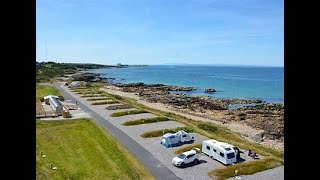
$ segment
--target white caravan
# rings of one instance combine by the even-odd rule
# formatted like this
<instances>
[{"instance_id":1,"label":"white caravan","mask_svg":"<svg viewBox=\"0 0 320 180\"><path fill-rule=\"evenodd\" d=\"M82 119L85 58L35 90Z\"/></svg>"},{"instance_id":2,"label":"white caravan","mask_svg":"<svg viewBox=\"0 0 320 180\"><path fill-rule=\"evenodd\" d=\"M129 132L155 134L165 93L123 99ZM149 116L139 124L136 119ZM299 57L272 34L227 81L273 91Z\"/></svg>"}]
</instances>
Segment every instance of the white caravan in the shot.
<instances>
[{"instance_id":1,"label":"white caravan","mask_svg":"<svg viewBox=\"0 0 320 180\"><path fill-rule=\"evenodd\" d=\"M176 133L172 134L173 133L167 133L162 136L160 143L161 144L168 148L171 147L173 147L181 145L183 143L191 141L195 138L188 133L182 130L181 130Z\"/></svg>"},{"instance_id":2,"label":"white caravan","mask_svg":"<svg viewBox=\"0 0 320 180\"><path fill-rule=\"evenodd\" d=\"M240 153L238 148L231 145L227 143L221 142L214 140L207 140L202 142L202 152L206 154L212 158L213 159L215 159L221 162L226 165L232 164L237 162L237 157L239 157L239 153Z\"/></svg>"}]
</instances>

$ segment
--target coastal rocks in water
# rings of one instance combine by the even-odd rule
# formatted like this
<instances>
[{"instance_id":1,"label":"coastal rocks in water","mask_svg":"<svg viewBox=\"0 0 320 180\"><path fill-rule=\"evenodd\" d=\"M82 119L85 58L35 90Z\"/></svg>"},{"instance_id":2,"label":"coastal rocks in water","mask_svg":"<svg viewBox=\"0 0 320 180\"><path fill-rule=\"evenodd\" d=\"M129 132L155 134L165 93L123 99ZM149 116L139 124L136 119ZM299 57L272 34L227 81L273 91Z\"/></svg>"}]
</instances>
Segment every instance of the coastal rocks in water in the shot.
<instances>
[{"instance_id":1,"label":"coastal rocks in water","mask_svg":"<svg viewBox=\"0 0 320 180\"><path fill-rule=\"evenodd\" d=\"M216 90L212 88L209 88L205 89L206 94L207 93L211 93L216 92Z\"/></svg>"},{"instance_id":2,"label":"coastal rocks in water","mask_svg":"<svg viewBox=\"0 0 320 180\"><path fill-rule=\"evenodd\" d=\"M141 82L139 82L137 83L119 84L114 84L118 87L124 87L122 88L130 87L130 91L129 89L123 89L127 92L133 91L137 91L139 89L146 89L164 91L192 91L197 89L193 87L183 87L171 85L159 84L145 84ZM133 88L135 89L132 89Z\"/></svg>"},{"instance_id":3,"label":"coastal rocks in water","mask_svg":"<svg viewBox=\"0 0 320 180\"><path fill-rule=\"evenodd\" d=\"M122 84L114 84L118 87L136 87L143 86L146 84L139 82L138 83L134 83Z\"/></svg>"},{"instance_id":4,"label":"coastal rocks in water","mask_svg":"<svg viewBox=\"0 0 320 180\"><path fill-rule=\"evenodd\" d=\"M92 73L79 73L81 74L76 74L72 76L71 77L72 80L74 81L78 81L93 82L98 82L104 80L105 78L98 77L100 76L100 74Z\"/></svg>"}]
</instances>

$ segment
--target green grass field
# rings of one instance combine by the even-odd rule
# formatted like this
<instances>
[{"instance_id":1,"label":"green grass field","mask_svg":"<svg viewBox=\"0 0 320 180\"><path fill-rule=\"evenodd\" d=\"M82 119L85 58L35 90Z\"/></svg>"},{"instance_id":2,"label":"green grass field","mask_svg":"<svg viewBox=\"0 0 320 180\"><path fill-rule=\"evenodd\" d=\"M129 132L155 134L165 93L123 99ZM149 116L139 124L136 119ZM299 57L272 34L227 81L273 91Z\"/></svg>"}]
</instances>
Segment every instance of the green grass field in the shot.
<instances>
[{"instance_id":1,"label":"green grass field","mask_svg":"<svg viewBox=\"0 0 320 180\"><path fill-rule=\"evenodd\" d=\"M39 99L45 97L43 96L52 95L61 96L61 94L58 89L57 89L54 87L49 86L41 85L37 83L36 86L36 98Z\"/></svg>"},{"instance_id":2,"label":"green grass field","mask_svg":"<svg viewBox=\"0 0 320 180\"><path fill-rule=\"evenodd\" d=\"M138 114L144 113L148 113L148 111L142 110L133 110L129 111L126 111L116 112L110 115L112 117L117 117L129 115Z\"/></svg>"},{"instance_id":3,"label":"green grass field","mask_svg":"<svg viewBox=\"0 0 320 180\"><path fill-rule=\"evenodd\" d=\"M36 142L37 146L36 151L36 179L154 179L150 172L129 152L112 136L104 129L93 121L88 119L83 119L79 120L57 121L36 121ZM50 169L50 162L59 169L56 170ZM41 150L47 156L44 158L40 157Z\"/></svg>"}]
</instances>

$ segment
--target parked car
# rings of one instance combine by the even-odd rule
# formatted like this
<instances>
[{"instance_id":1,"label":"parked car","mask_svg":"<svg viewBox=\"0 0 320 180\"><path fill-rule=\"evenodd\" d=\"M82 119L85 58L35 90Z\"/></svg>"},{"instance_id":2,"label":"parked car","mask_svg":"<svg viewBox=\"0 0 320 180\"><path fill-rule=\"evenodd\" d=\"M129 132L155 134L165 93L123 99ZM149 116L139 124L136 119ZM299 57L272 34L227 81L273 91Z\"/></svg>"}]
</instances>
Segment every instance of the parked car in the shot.
<instances>
[{"instance_id":1,"label":"parked car","mask_svg":"<svg viewBox=\"0 0 320 180\"><path fill-rule=\"evenodd\" d=\"M199 148L195 148L189 151L184 152L178 155L172 159L172 162L174 166L184 167L186 164L193 163L197 163L199 162L198 155L200 150Z\"/></svg>"}]
</instances>

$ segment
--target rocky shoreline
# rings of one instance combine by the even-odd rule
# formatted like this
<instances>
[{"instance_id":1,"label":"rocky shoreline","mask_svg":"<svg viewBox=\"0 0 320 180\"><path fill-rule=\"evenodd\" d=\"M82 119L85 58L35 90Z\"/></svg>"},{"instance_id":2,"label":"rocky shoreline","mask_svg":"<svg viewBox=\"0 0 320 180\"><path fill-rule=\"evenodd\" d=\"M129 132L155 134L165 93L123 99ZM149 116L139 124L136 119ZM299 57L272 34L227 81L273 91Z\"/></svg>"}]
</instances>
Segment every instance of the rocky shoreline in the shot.
<instances>
[{"instance_id":1,"label":"rocky shoreline","mask_svg":"<svg viewBox=\"0 0 320 180\"><path fill-rule=\"evenodd\" d=\"M171 85L159 84L131 83L127 84L112 84L117 87L118 87L120 91L132 93L139 96L142 99L152 103L161 103L171 107L175 110L185 113L190 114L225 123L235 122L247 125L254 128L263 130L263 132L254 137L255 141L260 143L267 139L268 140L278 140L283 143L284 139L284 103L267 103L258 99L253 100L245 99L216 99L211 97L201 96L189 96L184 93L196 90L194 87L183 87ZM100 76L103 74L91 73L81 73L71 76L72 80L78 81L95 82L106 82L110 83L115 78L104 78ZM257 104L252 106L245 106L234 109L230 109L229 106L236 104Z\"/></svg>"}]
</instances>

